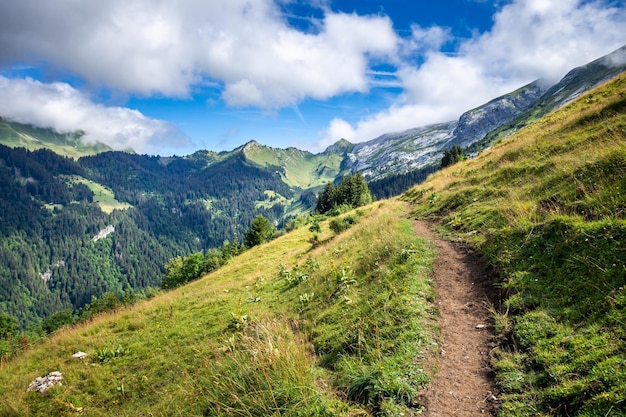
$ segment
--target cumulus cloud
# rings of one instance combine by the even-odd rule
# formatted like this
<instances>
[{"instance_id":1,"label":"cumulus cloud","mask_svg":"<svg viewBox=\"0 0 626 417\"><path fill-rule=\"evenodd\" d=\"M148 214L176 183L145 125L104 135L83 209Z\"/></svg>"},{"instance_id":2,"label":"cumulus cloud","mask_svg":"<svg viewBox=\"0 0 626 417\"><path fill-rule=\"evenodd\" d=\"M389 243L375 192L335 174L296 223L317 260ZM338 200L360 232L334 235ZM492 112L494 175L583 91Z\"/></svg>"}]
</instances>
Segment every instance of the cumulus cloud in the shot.
<instances>
[{"instance_id":1,"label":"cumulus cloud","mask_svg":"<svg viewBox=\"0 0 626 417\"><path fill-rule=\"evenodd\" d=\"M453 39L450 29L437 26L426 28L414 24L411 28L411 37L404 42L404 53L418 53L423 51L438 50L449 41Z\"/></svg>"},{"instance_id":2,"label":"cumulus cloud","mask_svg":"<svg viewBox=\"0 0 626 417\"><path fill-rule=\"evenodd\" d=\"M132 93L186 97L194 85L205 80L219 81L224 87L223 99L232 106L255 106L273 109L294 104L305 98L325 99L349 91L365 92L369 87L367 72L371 59L394 54L398 40L389 17L334 13L321 4L327 14L319 21L316 33L304 33L290 26L274 0L183 0L174 2L165 0L114 0L95 2L21 0L17 2L3 2L0 6L0 63L12 63L18 60L43 60L70 71L96 84Z\"/></svg>"},{"instance_id":3,"label":"cumulus cloud","mask_svg":"<svg viewBox=\"0 0 626 417\"><path fill-rule=\"evenodd\" d=\"M382 15L365 16L331 11L331 0L313 0L307 4L320 10L304 31L292 26L280 7L295 0L157 0L57 1L24 0L0 2L0 68L21 64L45 65L44 73L60 71L86 81L87 87L136 96L189 98L206 85L216 86L224 103L234 107L251 106L271 111L294 106L307 99L326 100L348 93L368 93L371 88L401 87L402 93L387 109L352 123L335 118L320 135L319 149L343 137L356 142L371 139L383 133L454 119L467 110L537 78L557 79L573 66L580 65L621 46L626 38L625 8L611 8L609 0L508 0L496 12L492 29L466 40L453 39L450 28L412 26L410 34L403 38L395 32L390 18ZM6 105L10 100L4 97L1 112L9 112L23 121L45 123L59 130L86 130L89 138L105 138L118 147L135 137L137 151L155 146L157 137L167 136L172 127L128 109L101 106L66 84L44 84L29 80L4 79L3 94L19 85L28 86L35 103L46 98L48 105L39 109ZM458 45L453 55L441 52L443 46ZM116 134L108 134L105 125L115 126Z\"/></svg>"},{"instance_id":4,"label":"cumulus cloud","mask_svg":"<svg viewBox=\"0 0 626 417\"><path fill-rule=\"evenodd\" d=\"M225 87L223 97L227 103L236 106L252 105L260 107L277 108L294 104L306 98L325 99L347 92L365 92L369 87L368 69L370 58L394 54L398 39L393 31L391 21L385 17L363 17L351 14L328 14L316 34L303 33L287 26L280 19L268 20L266 16L259 16L257 24L241 21L232 26L211 25L203 34L203 44L209 45L201 65L205 73L224 81Z\"/></svg>"},{"instance_id":5,"label":"cumulus cloud","mask_svg":"<svg viewBox=\"0 0 626 417\"><path fill-rule=\"evenodd\" d=\"M408 64L410 56L400 64L397 76L403 85L404 93L400 100L384 111L364 118L353 125L339 119L333 120L324 131L320 132L320 149L342 137L355 142L365 141L391 131L399 131L428 124L453 120L466 111L539 78L556 81L572 68L586 63L622 46L626 37L626 9L608 7L605 1L560 0L556 1L534 0L515 0L499 9L494 18L494 24L490 31L461 42L457 53L450 55L438 50L449 39L447 29L414 27L412 36L406 40L401 50L422 53L423 63L417 67Z\"/></svg>"},{"instance_id":6,"label":"cumulus cloud","mask_svg":"<svg viewBox=\"0 0 626 417\"><path fill-rule=\"evenodd\" d=\"M83 140L89 143L101 142L119 150L131 148L140 153L156 153L165 146L183 144L188 140L172 125L166 122L149 118L135 110L119 107L110 107L93 103L89 97L65 83L44 83L31 79L13 79L0 76L0 115L13 121L51 128L60 133L68 133L78 131L84 131Z\"/></svg>"}]
</instances>

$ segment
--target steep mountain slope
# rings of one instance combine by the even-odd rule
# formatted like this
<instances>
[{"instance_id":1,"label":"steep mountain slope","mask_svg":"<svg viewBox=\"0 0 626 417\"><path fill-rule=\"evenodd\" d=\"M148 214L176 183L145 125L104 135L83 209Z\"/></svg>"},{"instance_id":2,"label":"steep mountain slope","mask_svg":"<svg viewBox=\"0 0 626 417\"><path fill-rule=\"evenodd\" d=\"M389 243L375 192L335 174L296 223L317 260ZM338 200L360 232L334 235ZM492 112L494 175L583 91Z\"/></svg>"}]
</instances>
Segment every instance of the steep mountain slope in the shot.
<instances>
[{"instance_id":1,"label":"steep mountain slope","mask_svg":"<svg viewBox=\"0 0 626 417\"><path fill-rule=\"evenodd\" d=\"M217 271L189 285L161 295L139 305L95 318L92 322L62 330L0 366L0 415L27 416L73 415L80 412L92 416L171 415L329 416L407 415L419 413L420 405L415 396L429 379L425 354L433 345L434 293L429 275L434 257L433 247L413 233L412 222L400 217L406 207L397 201L376 204L348 214L353 226L339 234L331 233L329 221L320 222L320 232L311 232L307 226L243 253ZM27 389L31 381L52 371L60 371L64 380L43 396ZM71 359L78 350L87 353L83 360ZM313 235L318 236L318 244L311 245Z\"/></svg>"},{"instance_id":2,"label":"steep mountain slope","mask_svg":"<svg viewBox=\"0 0 626 417\"><path fill-rule=\"evenodd\" d=\"M429 167L439 167L444 150L456 145L467 147L480 140L493 130L508 122L533 105L536 101L548 89L540 82L534 82L509 94L504 95L465 113L456 121L428 126L397 133L389 133L370 141L357 144L347 156L346 165L354 171L361 171L368 181L379 181L387 177L399 175Z\"/></svg>"},{"instance_id":3,"label":"steep mountain slope","mask_svg":"<svg viewBox=\"0 0 626 417\"><path fill-rule=\"evenodd\" d=\"M0 146L0 311L18 318L21 325L36 326L39 320L57 311L69 308L76 310L106 292L117 293L139 291L160 285L164 266L170 258L213 247L221 247L225 241L241 240L251 220L260 213L277 222L283 218L286 201L294 199L294 192L273 169L261 168L249 162L241 152L222 154L200 152L185 158L165 158L116 152L106 152L74 160L43 149L31 152L21 148L14 149Z\"/></svg>"},{"instance_id":4,"label":"steep mountain slope","mask_svg":"<svg viewBox=\"0 0 626 417\"><path fill-rule=\"evenodd\" d=\"M500 276L502 307L495 316L495 327L501 342L500 348L492 352L492 360L501 392L502 414L508 416L593 416L626 415L626 218L626 73L582 96L563 108L547 115L477 157L438 172L403 197L413 205L414 215L437 221L445 234L472 243Z\"/></svg>"},{"instance_id":5,"label":"steep mountain slope","mask_svg":"<svg viewBox=\"0 0 626 417\"><path fill-rule=\"evenodd\" d=\"M560 81L551 87L534 103L526 110L519 114L509 122L502 125L487 134L484 138L476 143L470 148L477 151L486 148L496 141L506 137L543 116L565 105L578 97L585 92L615 77L626 70L626 45L617 50L586 65L573 69Z\"/></svg>"},{"instance_id":6,"label":"steep mountain slope","mask_svg":"<svg viewBox=\"0 0 626 417\"><path fill-rule=\"evenodd\" d=\"M87 155L91 155L111 150L110 146L100 143L90 144L86 143L81 139L82 135L80 132L69 134L61 134L49 129L44 129L5 120L0 117L0 143L12 147L23 147L30 150L35 150L44 148L49 149L60 155L76 158Z\"/></svg>"},{"instance_id":7,"label":"steep mountain slope","mask_svg":"<svg viewBox=\"0 0 626 417\"><path fill-rule=\"evenodd\" d=\"M347 166L354 171L361 171L364 177L369 181L383 178L387 175L394 174L400 174L415 169L440 162L442 146L453 138L453 134L458 122L449 122L409 130L398 133L389 133L367 142L356 144L352 152L347 155Z\"/></svg>"},{"instance_id":8,"label":"steep mountain slope","mask_svg":"<svg viewBox=\"0 0 626 417\"><path fill-rule=\"evenodd\" d=\"M328 151L318 154L314 154L294 148L280 149L263 146L252 140L241 149L248 160L262 167L273 167L279 171L285 184L302 189L318 188L329 182L333 182L347 171L341 169L343 157L341 150L335 151Z\"/></svg>"},{"instance_id":9,"label":"steep mountain slope","mask_svg":"<svg viewBox=\"0 0 626 417\"><path fill-rule=\"evenodd\" d=\"M453 139L444 145L446 149L456 145L460 146L465 148L482 139L488 134L497 128L508 122L535 104L538 99L546 92L547 87L542 81L535 81L513 92L497 98L477 108L464 113L460 118L453 134Z\"/></svg>"},{"instance_id":10,"label":"steep mountain slope","mask_svg":"<svg viewBox=\"0 0 626 417\"><path fill-rule=\"evenodd\" d=\"M401 174L431 166L438 165L445 150L457 145L467 148L472 152L477 152L490 146L498 139L506 136L546 114L566 104L583 93L616 76L626 70L626 45L613 53L571 71L558 83L550 87L540 80L527 85L511 93L506 94L463 114L457 121L394 133L387 134L367 142L357 144L348 156L348 165L354 170L361 170L368 181L382 180L386 177Z\"/></svg>"}]
</instances>

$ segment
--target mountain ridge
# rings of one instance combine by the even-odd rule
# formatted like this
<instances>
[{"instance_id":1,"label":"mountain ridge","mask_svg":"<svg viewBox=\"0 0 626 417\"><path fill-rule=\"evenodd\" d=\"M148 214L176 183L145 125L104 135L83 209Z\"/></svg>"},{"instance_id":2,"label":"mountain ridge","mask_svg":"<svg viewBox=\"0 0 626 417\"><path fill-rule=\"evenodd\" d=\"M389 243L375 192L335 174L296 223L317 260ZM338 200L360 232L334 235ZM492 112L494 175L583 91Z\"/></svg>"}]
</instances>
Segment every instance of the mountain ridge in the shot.
<instances>
[{"instance_id":1,"label":"mountain ridge","mask_svg":"<svg viewBox=\"0 0 626 417\"><path fill-rule=\"evenodd\" d=\"M439 302L433 288L432 271L435 254L433 241L415 236L413 218L429 220L454 242L466 242L498 276L492 287L499 298L487 306L477 302L453 305L453 314L489 310L488 322L470 321L468 332L496 332L488 351L467 351L465 343L455 347L465 356L487 357L492 368L479 370L493 376L498 389L472 401L468 407L494 407L511 417L609 416L626 414L626 260L623 255L626 238L626 73L588 93L478 155L436 173L398 199L380 201L333 218L312 220L273 240L244 252L221 268L189 284L132 306L115 307L85 323L63 328L49 338L35 342L25 337L11 339L18 355L0 366L0 414L9 416L88 415L303 415L315 417L369 415L414 415L433 410L428 400L428 381L440 367L442 351L448 349L437 325ZM64 381L43 395L26 390L35 379L61 373ZM452 389L437 393L450 403ZM343 231L333 231L338 223L351 226ZM87 354L82 360L72 357L79 352ZM105 245L118 231L99 242ZM239 156L225 162L242 162ZM156 158L148 167L160 166Z\"/></svg>"},{"instance_id":2,"label":"mountain ridge","mask_svg":"<svg viewBox=\"0 0 626 417\"><path fill-rule=\"evenodd\" d=\"M626 44L616 50L585 65L572 69L558 82L550 87L534 104L511 120L490 132L482 139L471 145L470 149L477 151L489 146L499 140L503 139L548 113L564 106L585 92L617 76L626 70Z\"/></svg>"},{"instance_id":3,"label":"mountain ridge","mask_svg":"<svg viewBox=\"0 0 626 417\"><path fill-rule=\"evenodd\" d=\"M65 133L59 133L51 129L38 127L31 125L15 122L5 119L0 114L0 143L13 147L23 147L30 150L35 150L45 148L50 149L60 154L76 158L82 156L91 155L111 150L113 149L104 143L98 142L92 144L86 143L82 140L83 132Z\"/></svg>"},{"instance_id":4,"label":"mountain ridge","mask_svg":"<svg viewBox=\"0 0 626 417\"><path fill-rule=\"evenodd\" d=\"M371 182L431 167L436 168L445 150L455 145L467 148L469 152L475 153L485 149L515 131L549 112L561 107L582 93L608 80L626 70L626 45L609 54L571 70L557 83L548 86L542 79L532 82L510 93L497 97L482 105L464 112L457 120L409 129L401 132L387 133L367 141L353 144L342 138L318 154L295 148L282 149L269 147L252 140L230 151L220 152L217 159L225 157L230 153L242 152L253 163L261 167L273 166L279 168L284 181L289 185L303 189L317 189L326 182L338 181L341 176L359 171ZM81 151L70 147L68 151L74 157L103 151L97 144ZM7 140L0 128L0 143L16 146L15 133L12 140ZM54 138L64 136L45 129L38 129ZM81 134L64 135L79 143ZM45 147L45 141L40 142Z\"/></svg>"},{"instance_id":5,"label":"mountain ridge","mask_svg":"<svg viewBox=\"0 0 626 417\"><path fill-rule=\"evenodd\" d=\"M540 102L532 100L542 92L542 84L532 83L467 112L455 121L388 134L357 145L342 139L317 154L291 147L286 149L273 148L251 141L229 152L198 151L184 157L165 157L133 154L119 151L100 152L75 159L61 156L47 149L26 152L23 148L0 147L0 187L5 198L1 200L0 239L2 262L0 266L0 310L18 316L22 325L35 322L60 308L81 308L93 297L108 291L120 292L157 285L168 258L217 247L241 238L254 217L261 214L280 227L310 214L315 206L316 196L328 182L335 182L345 175L360 171L380 197L397 195L439 168L442 151L454 144L466 144L475 153L488 148L499 139L498 130L530 124L534 109L545 109L563 100L549 101L559 92L580 90L580 85L590 85L623 68L606 67L606 62L619 62L626 47L617 53L570 72L552 93L543 92ZM96 233L109 225L115 226L115 232L95 245L87 244ZM52 268L50 278L46 272L61 259L65 261L65 267ZM63 142L55 132L42 130L45 134ZM29 282L30 290L26 292L19 282ZM484 131L500 126L480 139ZM41 274L47 275L46 285L42 285ZM516 114L526 117L518 120Z\"/></svg>"}]
</instances>

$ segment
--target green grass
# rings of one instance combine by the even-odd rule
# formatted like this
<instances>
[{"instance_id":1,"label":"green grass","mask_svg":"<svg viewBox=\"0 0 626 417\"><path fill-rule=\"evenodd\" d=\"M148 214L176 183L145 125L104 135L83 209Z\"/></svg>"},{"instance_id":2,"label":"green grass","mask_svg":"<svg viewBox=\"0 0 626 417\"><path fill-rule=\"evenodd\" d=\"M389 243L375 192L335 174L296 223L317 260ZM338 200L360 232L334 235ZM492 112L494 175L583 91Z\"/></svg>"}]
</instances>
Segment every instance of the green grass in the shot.
<instances>
[{"instance_id":1,"label":"green grass","mask_svg":"<svg viewBox=\"0 0 626 417\"><path fill-rule=\"evenodd\" d=\"M414 415L420 410L414 396L429 379L424 366L425 347L430 345L433 317L433 291L430 273L434 255L432 244L414 235L411 222L401 217L406 207L398 202L382 202L344 215L358 217L358 222L339 234L332 233L326 220L315 234L304 227L243 253L218 270L197 281L118 312L97 317L89 323L61 329L47 339L28 348L16 358L0 364L0 416L76 415L78 407L88 416L125 416L150 415L327 416ZM25 391L31 380L55 370L62 371L65 380L45 397ZM84 361L72 360L71 355L81 349L89 355ZM310 243L313 235L319 236L315 246Z\"/></svg>"},{"instance_id":2,"label":"green grass","mask_svg":"<svg viewBox=\"0 0 626 417\"><path fill-rule=\"evenodd\" d=\"M247 158L254 163L262 167L270 166L281 167L285 170L281 173L283 180L286 184L304 189L309 189L322 186L329 182L333 182L341 173L340 166L343 158L339 155L333 154L328 155L324 154L314 154L294 148L282 149L275 149L260 145L249 147L245 153Z\"/></svg>"},{"instance_id":3,"label":"green grass","mask_svg":"<svg viewBox=\"0 0 626 417\"><path fill-rule=\"evenodd\" d=\"M107 187L77 175L66 176L68 182L75 183L81 183L87 186L94 194L93 199L99 206L103 212L110 213L115 209L123 210L132 207L130 204L116 200L113 191Z\"/></svg>"},{"instance_id":4,"label":"green grass","mask_svg":"<svg viewBox=\"0 0 626 417\"><path fill-rule=\"evenodd\" d=\"M32 151L44 148L49 149L58 154L74 158L78 158L82 156L91 155L110 150L111 148L101 143L91 144L83 143L78 133L66 134L61 134L56 132L51 129L38 128L33 126L16 123L0 119L0 143L10 147L22 147Z\"/></svg>"},{"instance_id":5,"label":"green grass","mask_svg":"<svg viewBox=\"0 0 626 417\"><path fill-rule=\"evenodd\" d=\"M269 190L265 190L264 193L265 199L261 201L255 201L255 208L260 208L270 209L274 206L278 204L285 206L290 204L292 201L277 193L273 191Z\"/></svg>"},{"instance_id":6,"label":"green grass","mask_svg":"<svg viewBox=\"0 0 626 417\"><path fill-rule=\"evenodd\" d=\"M441 233L469 242L481 252L500 277L499 285L503 300L502 310L495 315L501 346L493 352L493 364L502 395L501 416L620 416L626 414L626 86L625 74L564 108L548 115L474 159L455 165L432 176L423 184L406 193L403 198L412 203L414 216L437 219Z\"/></svg>"}]
</instances>

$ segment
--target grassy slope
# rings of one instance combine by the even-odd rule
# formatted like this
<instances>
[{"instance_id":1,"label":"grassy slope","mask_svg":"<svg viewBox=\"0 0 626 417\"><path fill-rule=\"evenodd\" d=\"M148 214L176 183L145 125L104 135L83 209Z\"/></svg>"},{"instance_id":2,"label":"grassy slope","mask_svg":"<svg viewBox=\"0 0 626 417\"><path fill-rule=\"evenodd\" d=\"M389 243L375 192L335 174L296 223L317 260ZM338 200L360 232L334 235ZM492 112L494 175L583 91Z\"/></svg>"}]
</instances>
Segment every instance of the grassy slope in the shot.
<instances>
[{"instance_id":1,"label":"grassy slope","mask_svg":"<svg viewBox=\"0 0 626 417\"><path fill-rule=\"evenodd\" d=\"M123 210L132 207L130 204L116 200L113 191L107 187L89 180L77 175L68 176L68 181L72 183L82 183L89 187L94 194L94 202L97 202L101 210L106 213L110 213L115 209Z\"/></svg>"},{"instance_id":2,"label":"grassy slope","mask_svg":"<svg viewBox=\"0 0 626 417\"><path fill-rule=\"evenodd\" d=\"M271 148L257 144L246 149L245 154L250 161L262 167L272 166L283 167L284 171L282 178L286 184L304 190L309 190L315 193L320 192L325 184L334 182L336 178L342 174L341 167L342 157L337 154L314 154L294 148L281 149ZM281 196L270 200L256 202L257 207L269 208L276 204L282 204L287 207L286 215L293 216L305 213L311 209L298 201L299 193L293 199L287 199Z\"/></svg>"},{"instance_id":3,"label":"grassy slope","mask_svg":"<svg viewBox=\"0 0 626 417\"><path fill-rule=\"evenodd\" d=\"M404 198L413 203L415 216L439 219L442 231L475 244L501 276L502 293L506 300L496 322L503 346L492 355L502 393L502 415L507 416L618 416L626 413L626 75L622 75L559 111L550 114L474 159L455 165L432 176L423 184L406 193Z\"/></svg>"},{"instance_id":4,"label":"grassy slope","mask_svg":"<svg viewBox=\"0 0 626 417\"><path fill-rule=\"evenodd\" d=\"M284 167L285 171L284 180L287 184L304 189L306 189L322 186L329 182L333 182L340 173L341 156L336 154L314 154L294 148L282 149L276 149L258 145L246 150L246 156L253 162L261 166L271 165Z\"/></svg>"},{"instance_id":5,"label":"grassy slope","mask_svg":"<svg viewBox=\"0 0 626 417\"><path fill-rule=\"evenodd\" d=\"M429 276L434 256L433 246L413 234L411 222L400 218L405 206L397 202L381 202L350 214L360 219L358 224L338 235L333 235L324 221L318 237L323 243L314 249L309 241L314 234L306 228L298 229L271 242L252 249L229 262L225 267L191 284L126 310L96 318L92 323L62 330L40 344L26 349L19 357L0 366L0 416L31 415L75 415L78 406L89 416L183 415L298 416L368 415L372 412L409 415L417 409L411 400L427 380L423 360L432 333L433 291ZM30 381L55 369L63 372L65 380L45 397L24 392ZM90 355L83 361L72 360L71 355L80 349Z\"/></svg>"},{"instance_id":6,"label":"grassy slope","mask_svg":"<svg viewBox=\"0 0 626 417\"><path fill-rule=\"evenodd\" d=\"M57 133L50 129L42 129L16 123L10 122L0 119L0 143L12 147L23 147L30 150L35 150L43 148L49 149L58 154L74 158L78 158L82 156L95 154L101 152L112 150L108 146L100 143L94 144L85 144L75 135L67 135Z\"/></svg>"}]
</instances>

